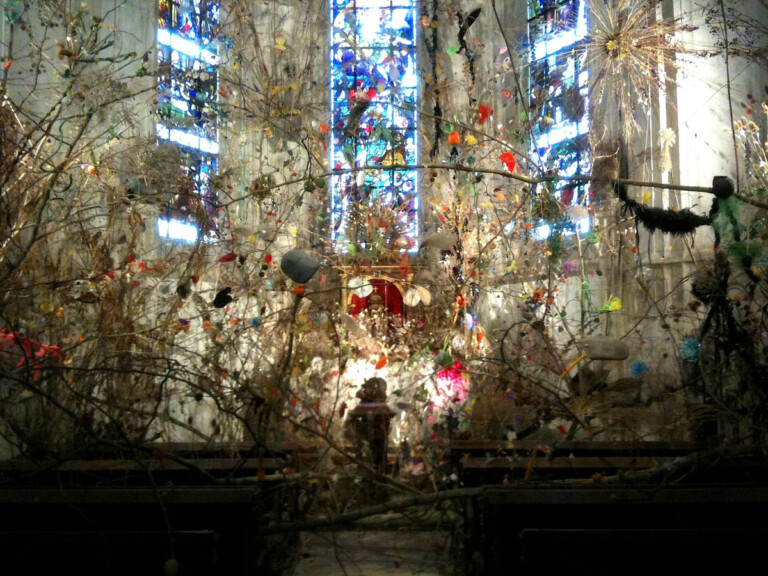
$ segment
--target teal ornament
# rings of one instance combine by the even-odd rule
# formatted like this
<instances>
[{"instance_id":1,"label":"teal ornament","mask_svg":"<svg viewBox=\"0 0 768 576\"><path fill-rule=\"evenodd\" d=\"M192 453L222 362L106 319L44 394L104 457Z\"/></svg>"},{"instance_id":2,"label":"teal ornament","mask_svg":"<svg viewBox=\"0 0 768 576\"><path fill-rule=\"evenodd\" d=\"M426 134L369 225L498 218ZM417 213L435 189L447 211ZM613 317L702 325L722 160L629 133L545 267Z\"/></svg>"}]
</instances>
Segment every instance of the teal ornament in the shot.
<instances>
[{"instance_id":1,"label":"teal ornament","mask_svg":"<svg viewBox=\"0 0 768 576\"><path fill-rule=\"evenodd\" d=\"M735 196L731 196L724 199L718 200L718 210L714 217L712 224L718 234L725 235L730 228L734 241L738 241L742 232L742 227L740 223L740 202Z\"/></svg>"},{"instance_id":2,"label":"teal ornament","mask_svg":"<svg viewBox=\"0 0 768 576\"><path fill-rule=\"evenodd\" d=\"M5 15L5 19L11 24L16 24L20 18L24 8L24 4L22 0L6 0L3 4L4 11Z\"/></svg>"},{"instance_id":3,"label":"teal ornament","mask_svg":"<svg viewBox=\"0 0 768 576\"><path fill-rule=\"evenodd\" d=\"M687 338L683 340L681 348L681 354L684 360L690 363L697 363L699 359L700 349L700 344L697 338Z\"/></svg>"},{"instance_id":4,"label":"teal ornament","mask_svg":"<svg viewBox=\"0 0 768 576\"><path fill-rule=\"evenodd\" d=\"M646 364L643 360L638 360L631 365L630 372L631 376L638 378L642 376L648 372L648 368Z\"/></svg>"},{"instance_id":5,"label":"teal ornament","mask_svg":"<svg viewBox=\"0 0 768 576\"><path fill-rule=\"evenodd\" d=\"M250 323L251 327L255 328L259 328L261 326L262 322L262 321L261 317L253 317L250 319Z\"/></svg>"}]
</instances>

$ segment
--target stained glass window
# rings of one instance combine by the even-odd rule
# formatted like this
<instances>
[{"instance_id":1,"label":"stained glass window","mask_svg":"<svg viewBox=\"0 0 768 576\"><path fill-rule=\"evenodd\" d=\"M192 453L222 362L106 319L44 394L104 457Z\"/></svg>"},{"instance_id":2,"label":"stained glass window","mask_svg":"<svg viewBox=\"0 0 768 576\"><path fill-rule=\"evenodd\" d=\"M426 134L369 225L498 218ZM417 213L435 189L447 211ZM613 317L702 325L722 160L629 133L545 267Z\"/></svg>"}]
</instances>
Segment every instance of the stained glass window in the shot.
<instances>
[{"instance_id":1,"label":"stained glass window","mask_svg":"<svg viewBox=\"0 0 768 576\"><path fill-rule=\"evenodd\" d=\"M215 46L218 18L218 3L206 0L160 0L157 37L158 49L158 119L155 132L159 141L171 142L181 149L184 161L175 177L178 183L177 192L165 215L158 220L158 234L169 239L194 242L201 232L206 240L216 239L216 195L210 188L210 178L217 171L218 139L218 127L216 117L218 85L218 58Z\"/></svg>"},{"instance_id":2,"label":"stained glass window","mask_svg":"<svg viewBox=\"0 0 768 576\"><path fill-rule=\"evenodd\" d=\"M419 200L415 170L397 167L416 165L418 152L416 104L417 100L416 24L414 0L331 0L331 64L330 93L332 126L331 161L334 169L351 171L332 177L332 239L337 249L344 251L349 246L365 246L370 218L387 221L409 240L411 249L415 249L418 227ZM358 171L353 169L379 165L381 169Z\"/></svg>"},{"instance_id":3,"label":"stained glass window","mask_svg":"<svg viewBox=\"0 0 768 576\"><path fill-rule=\"evenodd\" d=\"M585 65L586 53L583 47L587 32L586 0L533 0L529 5L529 35L531 54L530 78L531 116L534 132L534 156L545 169L564 177L591 172L588 132L590 127L588 88L589 73ZM563 180L558 183L556 189L560 200L567 205L583 205L587 202L588 184L574 183ZM583 218L576 224L585 232L589 227L589 219ZM538 235L546 237L551 229L544 225Z\"/></svg>"}]
</instances>

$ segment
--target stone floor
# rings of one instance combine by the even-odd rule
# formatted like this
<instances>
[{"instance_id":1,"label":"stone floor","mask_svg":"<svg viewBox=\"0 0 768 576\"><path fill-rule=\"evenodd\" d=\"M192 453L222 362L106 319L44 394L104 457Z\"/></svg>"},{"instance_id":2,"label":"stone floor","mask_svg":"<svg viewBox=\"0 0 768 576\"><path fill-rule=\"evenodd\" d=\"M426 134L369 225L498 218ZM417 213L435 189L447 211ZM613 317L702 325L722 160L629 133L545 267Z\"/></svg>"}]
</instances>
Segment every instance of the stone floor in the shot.
<instances>
[{"instance_id":1,"label":"stone floor","mask_svg":"<svg viewBox=\"0 0 768 576\"><path fill-rule=\"evenodd\" d=\"M440 531L424 532L400 531L352 531L302 534L302 548L301 559L292 576L333 576L337 575L352 576L385 576L394 575L447 576L451 573L450 544L448 533Z\"/></svg>"}]
</instances>

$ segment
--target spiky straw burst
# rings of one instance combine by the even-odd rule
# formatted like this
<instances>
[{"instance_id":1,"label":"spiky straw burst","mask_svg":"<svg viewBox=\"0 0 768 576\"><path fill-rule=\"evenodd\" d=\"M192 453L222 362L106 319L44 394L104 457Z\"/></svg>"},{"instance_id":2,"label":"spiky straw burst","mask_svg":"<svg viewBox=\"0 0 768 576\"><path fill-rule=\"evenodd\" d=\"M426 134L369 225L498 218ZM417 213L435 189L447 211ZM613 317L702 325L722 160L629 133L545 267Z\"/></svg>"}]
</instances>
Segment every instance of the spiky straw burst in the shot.
<instances>
[{"instance_id":1,"label":"spiky straw burst","mask_svg":"<svg viewBox=\"0 0 768 576\"><path fill-rule=\"evenodd\" d=\"M660 0L594 0L588 3L591 32L586 40L587 64L590 70L590 99L597 107L610 109L617 102L623 136L626 142L638 127L636 117L638 106L644 109L649 106L652 93L664 88L671 80L670 75L675 69L675 55L685 50L674 34L682 29L679 19L657 19L657 8L661 4Z\"/></svg>"}]
</instances>

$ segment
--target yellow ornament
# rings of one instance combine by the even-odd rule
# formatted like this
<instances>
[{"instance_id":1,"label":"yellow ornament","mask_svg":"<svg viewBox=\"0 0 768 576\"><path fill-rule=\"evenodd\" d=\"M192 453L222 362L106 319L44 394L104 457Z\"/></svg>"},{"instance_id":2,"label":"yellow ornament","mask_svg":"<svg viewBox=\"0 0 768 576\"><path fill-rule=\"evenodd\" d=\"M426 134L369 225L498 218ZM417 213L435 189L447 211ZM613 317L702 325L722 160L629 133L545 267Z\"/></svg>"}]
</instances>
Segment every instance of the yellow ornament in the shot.
<instances>
[{"instance_id":1,"label":"yellow ornament","mask_svg":"<svg viewBox=\"0 0 768 576\"><path fill-rule=\"evenodd\" d=\"M599 312L608 312L617 311L622 309L622 304L620 298L611 295L603 306L599 310Z\"/></svg>"}]
</instances>

